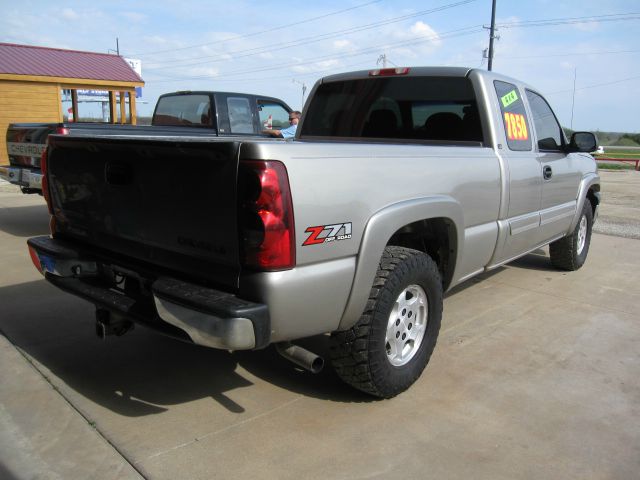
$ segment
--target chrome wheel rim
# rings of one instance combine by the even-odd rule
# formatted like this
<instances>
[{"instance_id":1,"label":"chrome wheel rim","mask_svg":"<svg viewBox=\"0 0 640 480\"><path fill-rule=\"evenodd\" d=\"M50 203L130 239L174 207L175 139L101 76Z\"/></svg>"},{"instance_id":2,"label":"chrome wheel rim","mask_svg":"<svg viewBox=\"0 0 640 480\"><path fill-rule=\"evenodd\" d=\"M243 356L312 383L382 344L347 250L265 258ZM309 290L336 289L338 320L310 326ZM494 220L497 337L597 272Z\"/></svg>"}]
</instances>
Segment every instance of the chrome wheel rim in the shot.
<instances>
[{"instance_id":1,"label":"chrome wheel rim","mask_svg":"<svg viewBox=\"0 0 640 480\"><path fill-rule=\"evenodd\" d=\"M580 255L585 247L587 234L587 220L586 215L582 215L579 225L577 237L577 254Z\"/></svg>"},{"instance_id":2,"label":"chrome wheel rim","mask_svg":"<svg viewBox=\"0 0 640 480\"><path fill-rule=\"evenodd\" d=\"M423 288L418 285L410 285L400 293L389 316L385 342L386 352L390 363L395 366L402 366L407 364L417 353L423 341L426 332L428 320L428 298Z\"/></svg>"}]
</instances>

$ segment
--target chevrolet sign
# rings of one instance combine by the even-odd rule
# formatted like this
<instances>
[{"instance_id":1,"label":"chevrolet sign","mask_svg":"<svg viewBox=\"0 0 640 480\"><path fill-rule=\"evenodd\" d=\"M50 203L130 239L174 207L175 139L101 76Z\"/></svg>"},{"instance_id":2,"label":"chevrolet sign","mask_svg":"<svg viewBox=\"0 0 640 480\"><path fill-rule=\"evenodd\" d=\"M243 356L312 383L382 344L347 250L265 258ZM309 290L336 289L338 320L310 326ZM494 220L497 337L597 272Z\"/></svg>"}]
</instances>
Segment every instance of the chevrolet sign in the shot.
<instances>
[{"instance_id":1,"label":"chevrolet sign","mask_svg":"<svg viewBox=\"0 0 640 480\"><path fill-rule=\"evenodd\" d=\"M9 155L21 156L40 157L47 146L44 144L36 144L22 143L8 142L7 147Z\"/></svg>"}]
</instances>

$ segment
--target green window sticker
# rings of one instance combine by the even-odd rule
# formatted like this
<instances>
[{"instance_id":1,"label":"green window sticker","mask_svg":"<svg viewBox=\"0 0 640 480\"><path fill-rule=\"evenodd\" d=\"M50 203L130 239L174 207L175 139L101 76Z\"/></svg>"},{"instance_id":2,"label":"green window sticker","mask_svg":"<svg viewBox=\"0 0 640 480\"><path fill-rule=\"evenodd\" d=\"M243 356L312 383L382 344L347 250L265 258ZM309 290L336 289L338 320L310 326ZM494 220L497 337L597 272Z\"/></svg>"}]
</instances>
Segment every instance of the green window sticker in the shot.
<instances>
[{"instance_id":1,"label":"green window sticker","mask_svg":"<svg viewBox=\"0 0 640 480\"><path fill-rule=\"evenodd\" d=\"M511 90L510 92L500 98L504 108L506 108L510 105L519 100L516 90Z\"/></svg>"}]
</instances>

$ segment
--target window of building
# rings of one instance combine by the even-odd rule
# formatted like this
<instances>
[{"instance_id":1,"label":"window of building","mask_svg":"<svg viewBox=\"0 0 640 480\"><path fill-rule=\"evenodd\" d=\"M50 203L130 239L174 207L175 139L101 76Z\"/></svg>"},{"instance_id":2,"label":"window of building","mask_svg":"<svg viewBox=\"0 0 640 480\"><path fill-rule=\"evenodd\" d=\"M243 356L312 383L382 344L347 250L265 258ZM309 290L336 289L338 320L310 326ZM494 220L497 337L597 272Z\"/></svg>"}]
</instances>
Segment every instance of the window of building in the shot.
<instances>
[{"instance_id":1,"label":"window of building","mask_svg":"<svg viewBox=\"0 0 640 480\"><path fill-rule=\"evenodd\" d=\"M61 89L61 110L63 121L68 122L109 123L129 123L131 118L131 98L128 92L114 92L115 96L115 118L112 119L110 95L109 91L83 89ZM121 94L124 94L124 103L121 107Z\"/></svg>"}]
</instances>

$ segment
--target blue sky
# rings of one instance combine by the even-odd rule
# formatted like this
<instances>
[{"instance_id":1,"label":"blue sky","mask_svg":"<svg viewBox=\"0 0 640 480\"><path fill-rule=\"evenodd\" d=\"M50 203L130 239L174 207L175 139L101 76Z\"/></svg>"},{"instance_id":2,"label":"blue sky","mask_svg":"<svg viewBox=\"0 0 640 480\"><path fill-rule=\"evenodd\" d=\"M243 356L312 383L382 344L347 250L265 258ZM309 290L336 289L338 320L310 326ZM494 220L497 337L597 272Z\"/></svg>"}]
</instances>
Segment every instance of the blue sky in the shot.
<instances>
[{"instance_id":1,"label":"blue sky","mask_svg":"<svg viewBox=\"0 0 640 480\"><path fill-rule=\"evenodd\" d=\"M319 77L339 72L375 68L380 55L386 55L390 66L446 65L486 68L482 53L488 46L488 31L481 27L491 25L491 0L390 1L354 0L286 3L246 1L94 1L0 1L3 13L0 19L0 41L5 42L101 52L115 50L118 37L121 55L142 60L142 75L146 85L138 114L150 114L158 94L176 90L211 90L248 92L279 97L298 110L301 106L303 83L308 92ZM640 2L636 0L613 0L605 1L497 0L498 39L495 44L493 70L526 81L546 95L563 125L579 130L640 132Z\"/></svg>"}]
</instances>

